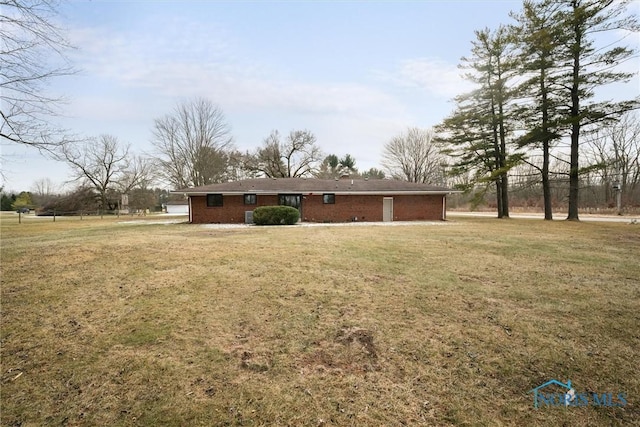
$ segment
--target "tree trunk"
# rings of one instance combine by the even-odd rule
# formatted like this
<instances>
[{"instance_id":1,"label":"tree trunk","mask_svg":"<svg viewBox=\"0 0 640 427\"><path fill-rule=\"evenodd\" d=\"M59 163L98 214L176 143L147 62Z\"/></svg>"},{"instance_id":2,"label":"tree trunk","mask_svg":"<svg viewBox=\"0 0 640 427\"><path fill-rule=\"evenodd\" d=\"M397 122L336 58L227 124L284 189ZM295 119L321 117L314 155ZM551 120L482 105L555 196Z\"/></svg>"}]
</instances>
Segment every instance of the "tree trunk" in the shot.
<instances>
[{"instance_id":1,"label":"tree trunk","mask_svg":"<svg viewBox=\"0 0 640 427\"><path fill-rule=\"evenodd\" d=\"M506 171L501 177L501 183L502 201L501 199L502 205L502 218L509 218L509 204L508 199L509 201L508 192L508 177Z\"/></svg>"},{"instance_id":2,"label":"tree trunk","mask_svg":"<svg viewBox=\"0 0 640 427\"><path fill-rule=\"evenodd\" d=\"M543 194L544 204L544 220L553 220L551 197L551 191L549 177L549 162L550 152L549 141L545 140L543 143L543 154L542 177Z\"/></svg>"},{"instance_id":3,"label":"tree trunk","mask_svg":"<svg viewBox=\"0 0 640 427\"><path fill-rule=\"evenodd\" d=\"M571 137L570 160L569 181L568 220L579 220L578 214L579 196L579 138L581 122L580 113L579 84L580 86L580 53L582 49L582 30L579 23L574 23L575 44L573 47L573 59L570 119L571 117ZM578 7L574 2L574 11Z\"/></svg>"},{"instance_id":4,"label":"tree trunk","mask_svg":"<svg viewBox=\"0 0 640 427\"><path fill-rule=\"evenodd\" d=\"M500 142L499 166L502 171L500 178L502 195L502 209L503 217L509 218L509 208L508 185L508 173L506 170L506 139L504 127L503 107L501 102L499 105L499 126L500 134L499 132Z\"/></svg>"},{"instance_id":5,"label":"tree trunk","mask_svg":"<svg viewBox=\"0 0 640 427\"><path fill-rule=\"evenodd\" d=\"M491 95L491 108L492 130L492 141L494 152L494 159L496 168L499 172L502 168L502 152L498 132L498 122L496 114L495 101L493 92ZM501 173L494 177L496 184L496 197L498 213L498 218L502 218L505 216L505 203L504 203L506 192L503 179L504 179L503 173ZM508 209L506 215L508 218Z\"/></svg>"},{"instance_id":6,"label":"tree trunk","mask_svg":"<svg viewBox=\"0 0 640 427\"><path fill-rule=\"evenodd\" d=\"M498 218L503 218L504 215L503 210L503 203L502 199L503 197L502 184L499 178L495 181L496 189L496 198L497 210Z\"/></svg>"},{"instance_id":7,"label":"tree trunk","mask_svg":"<svg viewBox=\"0 0 640 427\"><path fill-rule=\"evenodd\" d=\"M547 95L547 88L546 84L547 74L544 68L540 72L540 91L542 95L542 174L542 194L544 201L544 219L550 222L553 218L553 213L551 203L551 185L549 181L549 152L551 149L551 137L549 134L549 98Z\"/></svg>"},{"instance_id":8,"label":"tree trunk","mask_svg":"<svg viewBox=\"0 0 640 427\"><path fill-rule=\"evenodd\" d=\"M579 142L579 135L580 125L576 123L572 124L571 143L570 169L569 174L569 191L568 220L579 220L578 214L579 196L579 162L578 158Z\"/></svg>"}]
</instances>

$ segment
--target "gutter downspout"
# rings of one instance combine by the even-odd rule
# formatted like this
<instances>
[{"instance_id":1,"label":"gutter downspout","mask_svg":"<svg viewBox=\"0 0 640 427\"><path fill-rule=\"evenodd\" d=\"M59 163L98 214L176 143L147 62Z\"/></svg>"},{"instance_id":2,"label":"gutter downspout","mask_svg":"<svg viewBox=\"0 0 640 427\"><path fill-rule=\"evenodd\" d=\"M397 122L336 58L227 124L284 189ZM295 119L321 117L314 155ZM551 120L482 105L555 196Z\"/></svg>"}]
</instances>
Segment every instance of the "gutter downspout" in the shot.
<instances>
[{"instance_id":1,"label":"gutter downspout","mask_svg":"<svg viewBox=\"0 0 640 427\"><path fill-rule=\"evenodd\" d=\"M442 214L442 220L445 221L446 221L446 195L443 195L442 198L442 207L443 205Z\"/></svg>"}]
</instances>

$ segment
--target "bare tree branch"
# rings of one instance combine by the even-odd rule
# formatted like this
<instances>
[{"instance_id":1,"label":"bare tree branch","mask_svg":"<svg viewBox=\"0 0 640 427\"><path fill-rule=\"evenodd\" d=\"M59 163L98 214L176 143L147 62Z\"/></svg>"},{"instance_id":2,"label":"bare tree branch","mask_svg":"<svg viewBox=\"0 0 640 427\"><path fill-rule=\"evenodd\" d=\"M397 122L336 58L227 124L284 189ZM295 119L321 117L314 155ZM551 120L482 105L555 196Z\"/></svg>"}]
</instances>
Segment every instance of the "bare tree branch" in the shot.
<instances>
[{"instance_id":1,"label":"bare tree branch","mask_svg":"<svg viewBox=\"0 0 640 427\"><path fill-rule=\"evenodd\" d=\"M124 146L120 144L116 137L109 135L102 135L96 140L90 140L80 144L69 144L62 147L62 154L63 158L73 170L75 175L75 180L87 182L96 190L100 197L101 209L108 209L108 192L118 190L119 180L127 174L130 165L129 158L129 146Z\"/></svg>"},{"instance_id":2,"label":"bare tree branch","mask_svg":"<svg viewBox=\"0 0 640 427\"><path fill-rule=\"evenodd\" d=\"M46 94L45 88L52 79L73 74L74 70L65 54L71 47L60 28L55 24L58 2L54 0L0 0L0 138L13 143L21 144L52 152L69 141L69 137L65 136L63 131L50 123L51 118L58 115L62 98Z\"/></svg>"},{"instance_id":3,"label":"bare tree branch","mask_svg":"<svg viewBox=\"0 0 640 427\"><path fill-rule=\"evenodd\" d=\"M412 182L427 183L443 183L444 177L443 164L445 160L438 148L434 143L434 133L432 129L427 130L416 128L410 128L404 133L395 137L384 146L382 165L393 178Z\"/></svg>"},{"instance_id":4,"label":"bare tree branch","mask_svg":"<svg viewBox=\"0 0 640 427\"><path fill-rule=\"evenodd\" d=\"M280 141L280 133L275 129L263 142L262 147L258 148L255 153L249 156L247 167L250 171L261 174L267 177L296 177L311 176L317 171L323 155L320 149L316 144L316 137L309 130L292 130L284 142Z\"/></svg>"},{"instance_id":5,"label":"bare tree branch","mask_svg":"<svg viewBox=\"0 0 640 427\"><path fill-rule=\"evenodd\" d=\"M189 102L178 105L172 114L155 120L154 138L153 143L157 150L157 159L164 179L177 188L185 188L195 186L199 186L225 181L230 152L233 148L233 141L222 110L216 105L205 99L196 99Z\"/></svg>"}]
</instances>

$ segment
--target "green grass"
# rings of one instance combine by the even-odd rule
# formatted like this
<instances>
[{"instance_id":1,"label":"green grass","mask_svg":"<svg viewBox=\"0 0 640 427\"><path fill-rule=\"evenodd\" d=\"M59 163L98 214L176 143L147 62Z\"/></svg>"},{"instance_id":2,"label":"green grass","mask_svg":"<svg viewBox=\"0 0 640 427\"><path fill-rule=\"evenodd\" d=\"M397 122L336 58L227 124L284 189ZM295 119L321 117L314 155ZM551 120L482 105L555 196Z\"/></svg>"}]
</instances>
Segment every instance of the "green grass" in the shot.
<instances>
[{"instance_id":1,"label":"green grass","mask_svg":"<svg viewBox=\"0 0 640 427\"><path fill-rule=\"evenodd\" d=\"M1 425L19 425L249 425L387 425L640 425L640 379L637 369L640 346L640 226L624 224L549 222L530 220L458 219L442 225L281 227L220 229L184 224L124 224L116 218L25 222L19 225L12 216L1 217L2 296ZM577 391L626 392L628 403L625 407L533 408L531 389L550 379L571 380Z\"/></svg>"}]
</instances>

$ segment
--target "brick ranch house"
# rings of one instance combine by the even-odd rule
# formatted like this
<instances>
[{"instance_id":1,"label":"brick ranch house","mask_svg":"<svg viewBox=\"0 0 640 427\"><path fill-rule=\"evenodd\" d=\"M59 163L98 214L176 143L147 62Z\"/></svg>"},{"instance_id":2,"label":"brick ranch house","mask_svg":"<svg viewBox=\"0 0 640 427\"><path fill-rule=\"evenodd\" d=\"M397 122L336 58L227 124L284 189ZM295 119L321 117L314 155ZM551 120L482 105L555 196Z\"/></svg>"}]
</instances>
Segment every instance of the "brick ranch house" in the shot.
<instances>
[{"instance_id":1,"label":"brick ranch house","mask_svg":"<svg viewBox=\"0 0 640 427\"><path fill-rule=\"evenodd\" d=\"M189 222L194 223L237 223L252 222L250 212L258 206L281 205L293 206L299 210L301 220L309 222L389 221L446 220L446 195L455 192L449 189L430 185L385 179L381 180L351 179L328 180L307 178L259 178L216 184L173 191L187 196L189 205Z\"/></svg>"}]
</instances>

